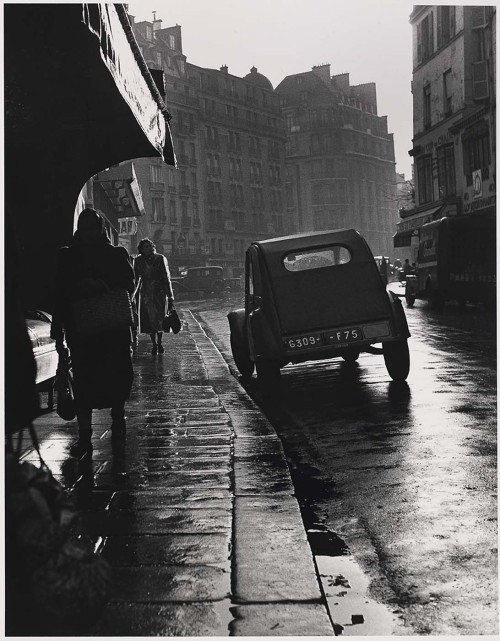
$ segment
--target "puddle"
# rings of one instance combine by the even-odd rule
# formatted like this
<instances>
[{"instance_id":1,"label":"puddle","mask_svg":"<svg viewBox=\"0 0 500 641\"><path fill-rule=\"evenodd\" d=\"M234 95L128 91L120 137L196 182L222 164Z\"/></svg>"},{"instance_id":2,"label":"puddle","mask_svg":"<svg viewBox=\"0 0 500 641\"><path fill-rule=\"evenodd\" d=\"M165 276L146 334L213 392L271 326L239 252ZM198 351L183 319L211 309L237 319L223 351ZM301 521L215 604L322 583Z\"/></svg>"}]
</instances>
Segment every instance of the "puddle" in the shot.
<instances>
[{"instance_id":1,"label":"puddle","mask_svg":"<svg viewBox=\"0 0 500 641\"><path fill-rule=\"evenodd\" d=\"M335 626L336 635L345 636L389 636L395 634L396 629L401 622L396 615L385 606L374 601L368 596L369 584L369 579L351 556L328 556L316 555L315 559L332 620Z\"/></svg>"}]
</instances>

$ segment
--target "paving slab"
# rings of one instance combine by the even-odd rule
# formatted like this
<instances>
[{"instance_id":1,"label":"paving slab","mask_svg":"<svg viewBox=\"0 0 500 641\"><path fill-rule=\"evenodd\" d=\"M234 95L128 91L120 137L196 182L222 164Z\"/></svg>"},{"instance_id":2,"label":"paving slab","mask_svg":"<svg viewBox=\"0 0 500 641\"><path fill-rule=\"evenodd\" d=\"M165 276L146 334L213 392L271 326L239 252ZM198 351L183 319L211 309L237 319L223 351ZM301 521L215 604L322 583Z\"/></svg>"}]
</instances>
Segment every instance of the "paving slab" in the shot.
<instances>
[{"instance_id":1,"label":"paving slab","mask_svg":"<svg viewBox=\"0 0 500 641\"><path fill-rule=\"evenodd\" d=\"M122 602L149 603L163 603L174 602L189 603L221 600L230 597L230 573L213 566L183 565L158 567L149 565L136 567L115 567L113 573L113 584L110 603Z\"/></svg>"},{"instance_id":2,"label":"paving slab","mask_svg":"<svg viewBox=\"0 0 500 641\"><path fill-rule=\"evenodd\" d=\"M302 603L284 604L276 604L241 605L231 608L231 612L234 616L234 620L230 624L231 636L335 636L332 629L332 625L324 607L320 604L306 604Z\"/></svg>"},{"instance_id":3,"label":"paving slab","mask_svg":"<svg viewBox=\"0 0 500 641\"><path fill-rule=\"evenodd\" d=\"M228 572L230 563L231 533L229 530L223 533L195 534L174 534L129 536L131 535L109 537L104 544L102 551L103 556L115 567L124 566L161 565L217 565Z\"/></svg>"},{"instance_id":4,"label":"paving slab","mask_svg":"<svg viewBox=\"0 0 500 641\"><path fill-rule=\"evenodd\" d=\"M293 497L280 496L280 498L236 496L235 501L235 597L238 603L294 601L298 602L314 600L320 602L322 597L314 567L313 558L304 529L296 527L301 515L296 501Z\"/></svg>"},{"instance_id":5,"label":"paving slab","mask_svg":"<svg viewBox=\"0 0 500 641\"><path fill-rule=\"evenodd\" d=\"M230 611L230 600L214 602L179 604L164 604L158 605L129 603L111 604L106 608L104 614L90 632L92 636L106 637L136 636L167 637L171 636L186 637L208 637L229 636L229 624L232 618Z\"/></svg>"}]
</instances>

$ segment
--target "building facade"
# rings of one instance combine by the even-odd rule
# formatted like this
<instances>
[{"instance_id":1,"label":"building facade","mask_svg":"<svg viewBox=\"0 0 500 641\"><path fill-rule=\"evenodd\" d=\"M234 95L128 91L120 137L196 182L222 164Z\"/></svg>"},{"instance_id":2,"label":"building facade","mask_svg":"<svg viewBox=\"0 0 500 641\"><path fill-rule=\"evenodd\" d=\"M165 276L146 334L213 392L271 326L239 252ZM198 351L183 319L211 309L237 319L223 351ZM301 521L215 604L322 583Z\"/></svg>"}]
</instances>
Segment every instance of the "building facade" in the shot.
<instances>
[{"instance_id":1,"label":"building facade","mask_svg":"<svg viewBox=\"0 0 500 641\"><path fill-rule=\"evenodd\" d=\"M244 253L251 241L288 233L285 215L284 189L285 165L285 128L278 99L269 80L254 68L243 78L230 74L227 65L217 69L207 69L187 62L182 50L181 26L162 28L160 20L136 23L131 19L138 44L149 67L164 70L173 139L176 151L177 169L168 167L156 159L136 159L135 166L138 180L142 187L146 215L139 224L137 237L150 236L156 243L158 250L167 254L173 271L196 265L220 265L224 267L226 277L238 277L244 270Z\"/></svg>"},{"instance_id":2,"label":"building facade","mask_svg":"<svg viewBox=\"0 0 500 641\"><path fill-rule=\"evenodd\" d=\"M287 183L287 213L296 231L308 231L347 227L357 229L366 239L374 254L394 255L392 240L393 230L398 219L397 196L393 135L388 133L387 118L378 116L375 83L350 86L349 74L331 76L329 64L314 67L312 71L287 76L276 88L286 122L287 136L286 159Z\"/></svg>"},{"instance_id":3,"label":"building facade","mask_svg":"<svg viewBox=\"0 0 500 641\"><path fill-rule=\"evenodd\" d=\"M496 107L496 30L495 26L496 10L495 6L446 6L416 5L409 19L413 29L413 147L409 153L414 158L415 181L415 206L401 209L394 245L410 247L415 261L419 238L419 231L422 225L445 216L469 216L496 217L496 175L495 171Z\"/></svg>"}]
</instances>

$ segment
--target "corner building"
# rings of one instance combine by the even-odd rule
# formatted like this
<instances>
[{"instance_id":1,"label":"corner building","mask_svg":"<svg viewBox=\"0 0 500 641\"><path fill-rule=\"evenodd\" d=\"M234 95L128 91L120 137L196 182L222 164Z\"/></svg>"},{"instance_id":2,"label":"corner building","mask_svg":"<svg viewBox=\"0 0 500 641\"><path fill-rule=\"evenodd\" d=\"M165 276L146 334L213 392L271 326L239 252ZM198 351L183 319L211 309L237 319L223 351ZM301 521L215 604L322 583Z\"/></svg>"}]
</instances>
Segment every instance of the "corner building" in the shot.
<instances>
[{"instance_id":1,"label":"corner building","mask_svg":"<svg viewBox=\"0 0 500 641\"><path fill-rule=\"evenodd\" d=\"M133 24L135 36L149 68L164 70L169 100L168 109L172 115L171 128L176 151L177 170L168 167L156 159L139 159L135 161L135 170L142 189L147 216L139 222L137 238L148 235L153 239L159 251L166 253L173 271L191 266L208 265L222 265L227 278L237 277L244 272L244 252L251 241L286 234L292 230L286 224L284 194L285 162L285 128L278 98L269 80L254 68L243 78L230 74L227 65L217 69L208 69L187 62L182 50L181 26L162 28L161 20Z\"/></svg>"},{"instance_id":2,"label":"corner building","mask_svg":"<svg viewBox=\"0 0 500 641\"><path fill-rule=\"evenodd\" d=\"M496 112L496 8L492 6L444 6L420 5L414 7L410 17L413 33L413 148L408 152L414 158L416 199L414 207L401 209L394 245L410 247L413 261L417 259L421 226L446 216L458 216L468 218L472 228L477 220L492 227L488 247L482 247L480 253L495 263L496 187L495 166ZM468 253L471 247L464 247L463 252Z\"/></svg>"},{"instance_id":3,"label":"corner building","mask_svg":"<svg viewBox=\"0 0 500 641\"><path fill-rule=\"evenodd\" d=\"M398 218L393 134L388 133L387 118L377 115L376 87L374 83L351 86L348 73L330 76L330 64L313 67L312 71L287 76L276 88L285 120L287 137L286 160L287 214L297 232L347 227L356 229L364 236L375 255L394 256L392 238Z\"/></svg>"}]
</instances>

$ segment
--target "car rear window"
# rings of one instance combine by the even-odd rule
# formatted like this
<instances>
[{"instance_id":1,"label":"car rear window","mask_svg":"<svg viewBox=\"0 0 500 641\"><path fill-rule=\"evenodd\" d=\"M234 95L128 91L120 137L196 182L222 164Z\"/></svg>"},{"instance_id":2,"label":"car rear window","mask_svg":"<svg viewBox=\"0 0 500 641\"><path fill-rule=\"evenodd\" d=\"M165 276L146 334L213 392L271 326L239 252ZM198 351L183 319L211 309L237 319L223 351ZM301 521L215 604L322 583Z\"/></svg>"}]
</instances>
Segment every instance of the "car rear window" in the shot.
<instances>
[{"instance_id":1,"label":"car rear window","mask_svg":"<svg viewBox=\"0 0 500 641\"><path fill-rule=\"evenodd\" d=\"M332 247L307 250L302 250L298 252L294 252L286 255L283 260L284 267L290 271L303 271L345 264L351 260L351 253L346 247L339 245L330 246Z\"/></svg>"}]
</instances>

